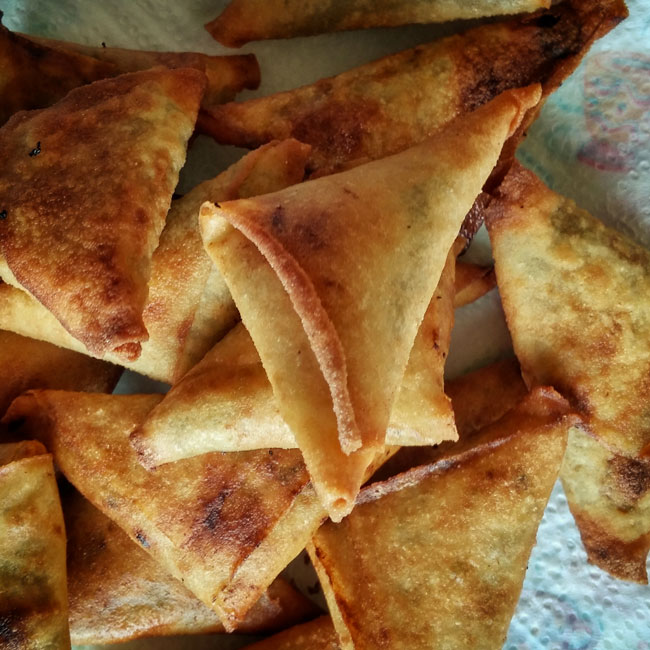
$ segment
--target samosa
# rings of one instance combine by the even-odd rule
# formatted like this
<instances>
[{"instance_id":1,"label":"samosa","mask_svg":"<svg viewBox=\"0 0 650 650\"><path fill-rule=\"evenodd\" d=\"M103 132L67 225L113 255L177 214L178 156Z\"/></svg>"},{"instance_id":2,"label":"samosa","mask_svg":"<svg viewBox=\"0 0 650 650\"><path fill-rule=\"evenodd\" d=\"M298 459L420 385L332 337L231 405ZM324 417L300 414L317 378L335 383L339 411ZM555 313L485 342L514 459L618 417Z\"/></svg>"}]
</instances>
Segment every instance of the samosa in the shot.
<instances>
[{"instance_id":1,"label":"samosa","mask_svg":"<svg viewBox=\"0 0 650 650\"><path fill-rule=\"evenodd\" d=\"M131 440L150 467L210 451L239 451L263 448L296 448L295 436L282 418L274 399L272 389L252 340L241 322L223 339L169 391L161 403L154 408L142 426L131 435ZM456 248L452 247L436 290L431 300L417 334L396 400L386 438L388 445L421 444L436 444L444 440L457 438L451 405L443 390L444 363L448 352L453 322L453 278Z\"/></svg>"},{"instance_id":2,"label":"samosa","mask_svg":"<svg viewBox=\"0 0 650 650\"><path fill-rule=\"evenodd\" d=\"M65 650L70 648L66 578L66 539L60 501L51 456L39 442L27 442L0 444L0 647L7 648Z\"/></svg>"},{"instance_id":3,"label":"samosa","mask_svg":"<svg viewBox=\"0 0 650 650\"><path fill-rule=\"evenodd\" d=\"M648 584L646 561L650 547L650 458L632 458L614 453L593 436L580 429L575 428L570 431L566 454L560 475L570 509L580 533L589 561L619 579Z\"/></svg>"},{"instance_id":4,"label":"samosa","mask_svg":"<svg viewBox=\"0 0 650 650\"><path fill-rule=\"evenodd\" d=\"M121 368L45 342L24 337L14 333L0 330L0 368L2 368L2 384L0 388L0 418L15 397L29 389L38 388L47 388L96 392L111 392L117 383L122 372ZM3 302L0 295L0 309Z\"/></svg>"},{"instance_id":5,"label":"samosa","mask_svg":"<svg viewBox=\"0 0 650 650\"><path fill-rule=\"evenodd\" d=\"M172 52L135 50L101 46L92 46L46 38L34 35L22 34L21 36L35 43L64 52L75 53L96 59L113 65L119 74L144 70L159 66L163 66L171 69L184 68L193 68L206 74L207 83L201 106L210 106L233 100L238 93L245 89L256 89L260 82L260 70L255 54L217 56L196 52Z\"/></svg>"},{"instance_id":6,"label":"samosa","mask_svg":"<svg viewBox=\"0 0 650 650\"><path fill-rule=\"evenodd\" d=\"M95 47L63 42L33 35L13 33L0 24L0 92L3 99L0 109L0 127L17 111L44 108L57 102L73 89L101 79L160 66L171 68L194 68L207 76L207 87L202 103L209 106L233 100L240 90L257 88L260 80L259 66L254 55L213 56L192 52L152 52L104 47Z\"/></svg>"},{"instance_id":7,"label":"samosa","mask_svg":"<svg viewBox=\"0 0 650 650\"><path fill-rule=\"evenodd\" d=\"M565 447L568 427L576 422L566 401L551 389L539 387L498 422L483 430L472 444L446 454L438 462L414 468L387 481L372 484L362 490L352 513L339 524L328 522L321 527L308 548L323 587L342 648L359 650L383 648L413 650L434 648L501 649L516 606L538 526L559 471Z\"/></svg>"},{"instance_id":8,"label":"samosa","mask_svg":"<svg viewBox=\"0 0 650 650\"><path fill-rule=\"evenodd\" d=\"M551 191L531 172L517 164L505 178L487 212L487 223L495 258L497 278L514 347L529 385L552 383L583 417L587 431L572 431L561 476L574 517L590 560L616 577L642 582L647 582L645 561L650 545L650 414L645 405L650 394L650 307L647 300L650 290L650 252L608 227L567 199Z\"/></svg>"},{"instance_id":9,"label":"samosa","mask_svg":"<svg viewBox=\"0 0 650 650\"><path fill-rule=\"evenodd\" d=\"M552 385L567 398L584 419L591 433L615 453L635 457L650 449L650 412L646 406L650 395L650 262L650 252L602 223L570 200L551 191L532 172L516 164L498 189L486 213L486 222L492 244L498 284L515 351L528 384Z\"/></svg>"},{"instance_id":10,"label":"samosa","mask_svg":"<svg viewBox=\"0 0 650 650\"><path fill-rule=\"evenodd\" d=\"M200 225L206 249L222 273L261 358L283 419L290 427L303 454L315 488L331 517L337 520L349 513L369 462L383 446L391 410L420 324L463 220L498 159L505 140L517 129L525 114L540 101L539 85L506 92L486 105L450 124L420 145L390 157L362 165L336 175L318 178L263 197L201 207Z\"/></svg>"},{"instance_id":11,"label":"samosa","mask_svg":"<svg viewBox=\"0 0 650 650\"><path fill-rule=\"evenodd\" d=\"M235 630L279 573L302 550L325 516L312 488L300 454L297 450L265 450L228 454L208 454L166 465L150 472L142 468L128 438L162 396L158 395L109 395L55 391L30 391L14 401L3 420L18 434L40 437L47 445L64 475L88 500L121 527L128 536L218 615L226 630Z\"/></svg>"},{"instance_id":12,"label":"samosa","mask_svg":"<svg viewBox=\"0 0 650 650\"><path fill-rule=\"evenodd\" d=\"M70 630L72 643L76 645L117 643L146 636L217 633L225 631L216 614L188 591L181 582L172 577L117 525L70 487L63 495L63 507L68 538L67 560ZM252 634L278 630L297 623L316 613L316 608L310 601L279 577L274 581L238 627L238 632Z\"/></svg>"},{"instance_id":13,"label":"samosa","mask_svg":"<svg viewBox=\"0 0 650 650\"><path fill-rule=\"evenodd\" d=\"M147 334L142 318L153 251L157 246L195 121L205 84L204 74L192 69L169 70L160 68L100 81L71 91L64 99L50 108L16 114L0 131L0 253L4 258L0 267L1 279L24 288L52 312L68 331L98 357L110 351L127 360L137 359Z\"/></svg>"},{"instance_id":14,"label":"samosa","mask_svg":"<svg viewBox=\"0 0 650 650\"><path fill-rule=\"evenodd\" d=\"M108 352L105 357L140 373L171 384L185 374L238 319L236 308L223 279L206 254L198 230L198 213L201 203L206 200L227 200L275 191L302 180L309 147L293 140L268 144L247 155L215 178L201 183L181 198L173 200L159 244L152 257L148 296L143 313L143 321L149 335L138 360L127 362ZM82 343L71 336L42 305L22 291L0 285L0 326L32 337L49 341L61 346L88 353Z\"/></svg>"},{"instance_id":15,"label":"samosa","mask_svg":"<svg viewBox=\"0 0 650 650\"><path fill-rule=\"evenodd\" d=\"M565 0L546 10L480 26L467 32L397 53L310 85L260 98L213 107L203 112L199 121L202 129L221 143L252 149L270 140L292 137L312 145L311 169L321 174L340 170L354 160L381 158L414 145L459 115L470 112L508 89L541 82L545 99L573 72L593 42L607 33L628 15L623 0ZM506 170L521 136L537 115L538 108L530 111L505 151L496 177Z\"/></svg>"},{"instance_id":16,"label":"samosa","mask_svg":"<svg viewBox=\"0 0 650 650\"><path fill-rule=\"evenodd\" d=\"M226 46L238 47L250 41L304 36L337 31L396 26L412 23L430 23L532 11L550 5L550 0L487 0L472 2L464 0L426 0L415 2L411 0L320 0L232 0L225 10L214 20L207 24L206 28L215 39Z\"/></svg>"}]
</instances>

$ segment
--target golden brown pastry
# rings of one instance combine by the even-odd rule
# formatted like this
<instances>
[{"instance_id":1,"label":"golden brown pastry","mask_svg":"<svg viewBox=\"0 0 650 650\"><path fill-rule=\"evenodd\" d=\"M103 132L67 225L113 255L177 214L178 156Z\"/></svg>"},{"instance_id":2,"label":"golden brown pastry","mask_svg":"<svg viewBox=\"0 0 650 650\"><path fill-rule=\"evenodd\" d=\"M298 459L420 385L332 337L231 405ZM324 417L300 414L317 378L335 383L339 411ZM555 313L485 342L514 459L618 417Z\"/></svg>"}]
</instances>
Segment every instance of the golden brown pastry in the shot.
<instances>
[{"instance_id":1,"label":"golden brown pastry","mask_svg":"<svg viewBox=\"0 0 650 650\"><path fill-rule=\"evenodd\" d=\"M308 549L320 577L342 648L359 650L451 648L455 649L501 649L520 593L537 528L558 473L566 444L567 428L576 420L568 415L568 403L551 389L537 388L502 420L488 427L472 444L458 449L436 463L420 466L384 482L371 484L360 493L355 510L339 524L328 522L319 529Z\"/></svg>"},{"instance_id":2,"label":"golden brown pastry","mask_svg":"<svg viewBox=\"0 0 650 650\"><path fill-rule=\"evenodd\" d=\"M265 450L228 454L209 454L169 464L150 472L142 468L128 436L162 397L158 395L109 395L55 391L31 391L15 400L3 420L26 437L39 437L45 442L65 476L91 503L116 523L169 574L182 581L189 590L216 613L228 632L236 628L280 572L304 547L325 516L312 488L298 450Z\"/></svg>"},{"instance_id":3,"label":"golden brown pastry","mask_svg":"<svg viewBox=\"0 0 650 650\"><path fill-rule=\"evenodd\" d=\"M628 14L623 0L566 0L547 10L481 26L467 32L401 52L304 87L243 102L216 106L203 112L199 120L203 130L225 144L253 148L270 140L293 137L313 146L310 168L322 174L344 168L353 160L381 158L414 145L457 116L471 111L508 89L541 81L545 98L573 71L593 42L608 32ZM529 113L505 152L502 161L506 170L522 134L538 114L536 109Z\"/></svg>"},{"instance_id":4,"label":"golden brown pastry","mask_svg":"<svg viewBox=\"0 0 650 650\"><path fill-rule=\"evenodd\" d=\"M40 443L32 442L0 444L0 647L10 650L65 650L70 648L66 578L66 539L60 501L51 456Z\"/></svg>"},{"instance_id":5,"label":"golden brown pastry","mask_svg":"<svg viewBox=\"0 0 650 650\"><path fill-rule=\"evenodd\" d=\"M224 629L216 614L188 591L181 582L172 577L116 524L72 488L62 497L68 539L67 559L70 630L72 643L77 645L117 643L146 636L223 633ZM314 604L279 577L271 585L237 628L238 633L258 633L274 631L297 623L315 613Z\"/></svg>"},{"instance_id":6,"label":"golden brown pastry","mask_svg":"<svg viewBox=\"0 0 650 650\"><path fill-rule=\"evenodd\" d=\"M178 173L185 160L187 141L192 133L205 82L204 74L192 69L169 70L160 68L105 80L73 90L66 98L50 108L15 115L0 131L0 217L0 253L4 259L0 271L3 279L28 291L58 318L65 328L94 354L100 356L110 351L127 361L136 359L148 334L141 317L147 296L152 255L164 225Z\"/></svg>"},{"instance_id":7,"label":"golden brown pastry","mask_svg":"<svg viewBox=\"0 0 650 650\"><path fill-rule=\"evenodd\" d=\"M393 156L257 198L202 206L200 223L206 249L222 273L265 367L281 414L295 436L317 492L331 517L338 520L350 511L369 462L384 443L390 414L418 329L464 217L498 159L505 140L515 131L526 112L540 100L539 85L506 93L436 133L424 143Z\"/></svg>"},{"instance_id":8,"label":"golden brown pastry","mask_svg":"<svg viewBox=\"0 0 650 650\"><path fill-rule=\"evenodd\" d=\"M206 28L215 39L226 46L238 47L250 41L311 35L329 32L403 25L411 23L430 23L532 11L550 5L550 0L314 0L232 0L225 10L214 20L207 24Z\"/></svg>"}]
</instances>

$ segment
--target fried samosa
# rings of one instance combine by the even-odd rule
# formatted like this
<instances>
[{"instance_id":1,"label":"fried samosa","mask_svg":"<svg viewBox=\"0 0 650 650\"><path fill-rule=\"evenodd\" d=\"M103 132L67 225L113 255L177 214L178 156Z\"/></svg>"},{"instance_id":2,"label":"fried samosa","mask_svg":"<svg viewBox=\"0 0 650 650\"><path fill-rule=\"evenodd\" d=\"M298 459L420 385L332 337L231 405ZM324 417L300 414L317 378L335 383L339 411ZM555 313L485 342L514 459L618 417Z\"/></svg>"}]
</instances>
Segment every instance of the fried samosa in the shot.
<instances>
[{"instance_id":1,"label":"fried samosa","mask_svg":"<svg viewBox=\"0 0 650 650\"><path fill-rule=\"evenodd\" d=\"M161 403L154 408L143 425L132 434L131 441L152 466L212 451L239 451L264 448L296 448L296 440L291 430L282 418L275 402L271 387L254 344L241 322L223 339L169 391ZM419 329L396 401L386 438L388 445L433 444L456 437L453 413L443 387L444 363L448 351L453 321L453 276L456 249L452 248L438 285Z\"/></svg>"},{"instance_id":2,"label":"fried samosa","mask_svg":"<svg viewBox=\"0 0 650 650\"><path fill-rule=\"evenodd\" d=\"M14 398L29 389L36 388L46 388L95 392L112 392L122 372L121 368L45 342L24 337L14 333L0 330L0 368L2 368L2 383L0 387L0 416L4 413ZM2 301L0 294L0 306Z\"/></svg>"},{"instance_id":3,"label":"fried samosa","mask_svg":"<svg viewBox=\"0 0 650 650\"><path fill-rule=\"evenodd\" d=\"M66 539L60 501L51 457L39 442L0 444L0 644L1 648L28 650L62 650L70 648L66 578Z\"/></svg>"},{"instance_id":4,"label":"fried samosa","mask_svg":"<svg viewBox=\"0 0 650 650\"><path fill-rule=\"evenodd\" d=\"M646 559L650 550L650 458L632 458L613 453L594 437L579 429L574 428L570 431L567 449L560 475L570 509L578 527L589 561L619 579L647 584Z\"/></svg>"},{"instance_id":5,"label":"fried samosa","mask_svg":"<svg viewBox=\"0 0 650 650\"><path fill-rule=\"evenodd\" d=\"M106 358L160 381L172 383L186 373L237 320L237 311L225 283L205 252L198 229L198 213L201 203L206 200L227 200L275 191L302 180L309 147L294 140L268 144L249 154L214 179L206 181L172 203L159 244L152 257L148 296L142 317L150 338L143 345L140 357L132 362L126 362L109 353ZM87 349L67 332L46 309L30 296L11 287L0 285L0 326L32 337L49 341L61 346L88 353Z\"/></svg>"},{"instance_id":6,"label":"fried samosa","mask_svg":"<svg viewBox=\"0 0 650 650\"><path fill-rule=\"evenodd\" d=\"M650 252L600 222L570 200L551 191L533 173L516 164L499 188L487 211L486 221L493 248L498 284L515 351L528 384L554 385L583 417L591 433L615 453L635 457L650 444L650 412L646 406L650 393L650 263Z\"/></svg>"},{"instance_id":7,"label":"fried samosa","mask_svg":"<svg viewBox=\"0 0 650 650\"><path fill-rule=\"evenodd\" d=\"M432 23L516 13L530 11L550 5L550 0L488 0L473 2L462 0L426 0L415 2L410 0L320 0L233 0L217 18L206 25L206 29L218 42L230 47L238 47L250 41L312 35L330 32L402 25L417 23Z\"/></svg>"},{"instance_id":8,"label":"fried samosa","mask_svg":"<svg viewBox=\"0 0 650 650\"><path fill-rule=\"evenodd\" d=\"M141 316L147 297L151 258L160 236L194 125L205 82L204 74L191 69L168 70L161 68L104 80L74 90L56 105L42 110L18 113L0 131L0 147L4 153L0 162L0 252L4 259L0 272L4 280L24 288L56 316L63 326L95 355L101 356L110 351L128 361L139 357L141 344L148 336Z\"/></svg>"},{"instance_id":9,"label":"fried samosa","mask_svg":"<svg viewBox=\"0 0 650 650\"><path fill-rule=\"evenodd\" d=\"M113 521L104 515L77 492L71 489L62 497L68 539L67 554L70 633L73 644L102 644L123 642L144 636L192 634L224 632L223 626L214 612L198 600L182 584L167 573ZM297 623L316 613L314 604L279 577L272 584L238 627L238 632L251 634L278 630Z\"/></svg>"},{"instance_id":10,"label":"fried samosa","mask_svg":"<svg viewBox=\"0 0 650 650\"><path fill-rule=\"evenodd\" d=\"M568 428L576 419L568 415L568 403L550 388L537 388L503 419L484 430L474 443L432 464L422 466L363 489L351 514L339 524L328 522L320 528L308 548L322 584L342 647L359 650L384 648L413 650L435 648L500 649L505 641L508 626L515 609L538 526L559 470L565 447Z\"/></svg>"},{"instance_id":11,"label":"fried samosa","mask_svg":"<svg viewBox=\"0 0 650 650\"><path fill-rule=\"evenodd\" d=\"M101 79L160 66L171 68L193 68L206 74L207 85L202 104L209 106L232 100L240 90L258 88L260 79L259 65L254 55L214 56L191 52L152 52L88 46L30 35L13 33L0 24L0 92L3 100L0 106L0 127L17 111L44 108L57 102L73 89Z\"/></svg>"},{"instance_id":12,"label":"fried samosa","mask_svg":"<svg viewBox=\"0 0 650 650\"><path fill-rule=\"evenodd\" d=\"M384 441L391 411L418 329L464 217L497 161L505 140L516 130L526 112L540 100L539 86L505 92L488 104L448 125L422 144L395 155L261 197L201 207L200 226L207 251L223 275L262 360L280 412L296 438L316 490L332 519L339 520L351 510L364 472Z\"/></svg>"},{"instance_id":13,"label":"fried samosa","mask_svg":"<svg viewBox=\"0 0 650 650\"><path fill-rule=\"evenodd\" d=\"M71 90L100 79L117 75L117 68L111 63L73 52L61 51L33 42L24 37L5 28L0 21L0 95L3 99L0 103L0 127L14 114L21 110L28 110L46 107L54 103L63 97Z\"/></svg>"},{"instance_id":14,"label":"fried samosa","mask_svg":"<svg viewBox=\"0 0 650 650\"><path fill-rule=\"evenodd\" d=\"M323 616L310 622L290 628L274 636L249 646L246 646L245 650L339 650L338 638L330 617Z\"/></svg>"},{"instance_id":15,"label":"fried samosa","mask_svg":"<svg viewBox=\"0 0 650 650\"><path fill-rule=\"evenodd\" d=\"M129 442L129 435L161 399L161 395L133 395L123 396L55 391L30 391L14 401L3 421L23 436L41 438L52 452L58 466L70 482L96 507L120 526L128 536L218 615L226 630L233 631L280 572L299 553L325 516L312 488L300 454L297 450L266 450L228 454L208 454L166 465L150 473L143 468Z\"/></svg>"},{"instance_id":16,"label":"fried samosa","mask_svg":"<svg viewBox=\"0 0 650 650\"><path fill-rule=\"evenodd\" d=\"M167 52L135 50L107 47L97 47L51 39L23 33L22 37L46 47L63 52L72 52L105 62L114 66L118 74L146 70L160 65L171 69L184 68L193 68L204 73L207 78L207 85L201 106L210 106L233 100L238 93L245 89L256 89L260 82L260 71L258 62L254 54L227 56L212 56L195 52Z\"/></svg>"},{"instance_id":17,"label":"fried samosa","mask_svg":"<svg viewBox=\"0 0 650 650\"><path fill-rule=\"evenodd\" d=\"M310 169L323 173L339 170L352 160L381 158L416 144L460 114L469 112L508 89L541 81L545 98L573 71L593 42L608 32L628 14L623 0L566 0L544 11L482 26L448 38L389 56L328 79L297 89L239 103L230 103L204 111L199 120L203 130L221 143L253 148L270 140L293 137L313 146ZM504 155L503 164L508 165L520 136L538 114L536 110L529 113Z\"/></svg>"}]
</instances>

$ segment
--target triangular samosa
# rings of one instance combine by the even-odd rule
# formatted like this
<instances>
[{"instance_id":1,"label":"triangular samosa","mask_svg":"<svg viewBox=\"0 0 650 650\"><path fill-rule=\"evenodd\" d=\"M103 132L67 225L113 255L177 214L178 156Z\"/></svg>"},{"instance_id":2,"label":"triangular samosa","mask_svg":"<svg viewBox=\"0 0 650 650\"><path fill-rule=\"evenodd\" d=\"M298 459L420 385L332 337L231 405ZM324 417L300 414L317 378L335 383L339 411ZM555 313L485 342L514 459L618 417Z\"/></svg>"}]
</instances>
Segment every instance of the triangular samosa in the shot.
<instances>
[{"instance_id":1,"label":"triangular samosa","mask_svg":"<svg viewBox=\"0 0 650 650\"><path fill-rule=\"evenodd\" d=\"M185 374L237 320L236 308L225 283L205 252L198 230L198 213L201 203L208 199L218 201L262 194L280 189L302 180L309 147L293 140L267 144L248 154L217 177L195 187L183 197L172 202L158 248L153 253L148 295L142 318L150 338L143 343L141 357L130 363L110 353L104 357L160 381L172 383ZM26 293L6 285L0 285L0 327L82 352L89 353L83 344L68 333L47 309Z\"/></svg>"},{"instance_id":2,"label":"triangular samosa","mask_svg":"<svg viewBox=\"0 0 650 650\"><path fill-rule=\"evenodd\" d=\"M416 2L411 0L299 0L233 0L217 18L206 25L206 29L218 42L230 47L238 47L250 41L306 36L330 32L402 25L413 23L431 23L523 12L549 6L551 0L488 0L467 2L467 0L427 0Z\"/></svg>"},{"instance_id":3,"label":"triangular samosa","mask_svg":"<svg viewBox=\"0 0 650 650\"><path fill-rule=\"evenodd\" d=\"M209 106L233 100L237 93L245 89L256 89L260 82L260 70L255 54L227 56L213 56L195 52L167 52L134 50L101 46L97 47L76 43L60 41L33 35L22 34L21 36L38 44L64 52L71 52L112 64L119 74L144 70L159 66L172 69L183 68L193 68L206 74L207 84L202 105Z\"/></svg>"},{"instance_id":4,"label":"triangular samosa","mask_svg":"<svg viewBox=\"0 0 650 650\"><path fill-rule=\"evenodd\" d=\"M0 648L64 650L70 648L66 578L66 540L63 518L51 455L47 454L42 444L34 442L0 444Z\"/></svg>"},{"instance_id":5,"label":"triangular samosa","mask_svg":"<svg viewBox=\"0 0 650 650\"><path fill-rule=\"evenodd\" d=\"M113 64L73 52L60 51L31 41L19 34L13 33L0 23L0 95L3 99L0 103L0 127L17 111L41 108L51 105L63 97L72 89L103 78L115 76L118 72Z\"/></svg>"},{"instance_id":6,"label":"triangular samosa","mask_svg":"<svg viewBox=\"0 0 650 650\"><path fill-rule=\"evenodd\" d=\"M350 511L369 462L383 445L391 410L418 329L464 217L496 163L505 141L518 127L523 117L540 99L539 85L507 92L468 115L458 119L420 145L390 157L257 198L201 207L200 223L206 249L223 274L268 375L282 417L291 428L304 457L315 488L331 517L338 520Z\"/></svg>"},{"instance_id":7,"label":"triangular samosa","mask_svg":"<svg viewBox=\"0 0 650 650\"><path fill-rule=\"evenodd\" d=\"M353 160L381 158L416 144L460 114L469 112L507 89L541 81L545 98L574 70L592 43L610 30L628 14L623 0L566 0L544 11L478 27L467 32L394 54L308 86L242 102L216 106L202 113L199 121L202 129L223 144L254 148L270 140L293 137L313 146L310 168L320 172L337 171ZM505 163L509 161L519 138L538 113L531 110L505 154Z\"/></svg>"},{"instance_id":8,"label":"triangular samosa","mask_svg":"<svg viewBox=\"0 0 650 650\"><path fill-rule=\"evenodd\" d=\"M142 320L153 252L156 247L186 153L187 142L192 133L205 82L204 74L191 69L168 70L160 68L104 80L74 90L52 108L16 114L0 131L0 252L4 259L2 278L27 290L54 314L67 330L97 356L112 351L121 358L134 361L148 335Z\"/></svg>"},{"instance_id":9,"label":"triangular samosa","mask_svg":"<svg viewBox=\"0 0 650 650\"><path fill-rule=\"evenodd\" d=\"M602 223L568 199L551 191L531 172L517 164L506 177L487 210L486 221L492 244L498 284L513 345L528 384L552 385L566 397L583 418L590 432L614 452L634 457L645 449L650 450L650 411L647 407L650 389L650 252Z\"/></svg>"},{"instance_id":10,"label":"triangular samosa","mask_svg":"<svg viewBox=\"0 0 650 650\"><path fill-rule=\"evenodd\" d=\"M171 68L194 68L207 76L207 85L202 104L209 106L232 100L240 90L258 88L260 77L259 65L253 54L230 56L213 56L192 52L152 52L88 46L30 35L13 33L0 24L0 95L3 99L0 108L0 127L17 111L44 108L57 102L73 89L101 79L160 66Z\"/></svg>"},{"instance_id":11,"label":"triangular samosa","mask_svg":"<svg viewBox=\"0 0 650 650\"><path fill-rule=\"evenodd\" d=\"M245 647L245 650L339 650L338 638L330 617L322 616L312 621L288 629L260 642Z\"/></svg>"},{"instance_id":12,"label":"triangular samosa","mask_svg":"<svg viewBox=\"0 0 650 650\"><path fill-rule=\"evenodd\" d=\"M281 571L299 553L325 516L312 488L300 454L297 450L265 450L228 454L208 454L166 465L150 472L143 468L129 442L129 435L161 399L161 395L131 395L123 396L55 391L31 391L15 400L4 418L5 422L22 435L41 438L52 452L58 466L70 482L94 505L115 522L168 572L178 579L203 602L215 611L228 631L234 629Z\"/></svg>"},{"instance_id":13,"label":"triangular samosa","mask_svg":"<svg viewBox=\"0 0 650 650\"><path fill-rule=\"evenodd\" d=\"M112 392L122 372L121 368L45 342L24 337L14 333L0 330L0 367L2 371L2 383L0 387L0 418L14 398L29 389L38 388L46 388L95 392ZM3 300L0 295L0 310Z\"/></svg>"},{"instance_id":14,"label":"triangular samosa","mask_svg":"<svg viewBox=\"0 0 650 650\"><path fill-rule=\"evenodd\" d=\"M154 408L143 425L131 435L131 440L153 466L211 451L239 451L263 448L292 448L297 447L295 437L280 415L264 368L252 341L241 322L223 339L167 393L162 402ZM388 445L435 444L457 437L450 403L443 390L444 362L448 352L453 321L453 274L456 250L452 247L439 283L418 331L394 408L386 439Z\"/></svg>"},{"instance_id":15,"label":"triangular samosa","mask_svg":"<svg viewBox=\"0 0 650 650\"><path fill-rule=\"evenodd\" d=\"M146 636L216 633L225 631L216 614L202 603L158 564L116 524L71 488L62 498L68 540L67 561L70 631L72 643L76 645L117 643ZM238 632L251 634L278 630L299 622L316 612L314 605L282 579L277 578L238 627Z\"/></svg>"},{"instance_id":16,"label":"triangular samosa","mask_svg":"<svg viewBox=\"0 0 650 650\"><path fill-rule=\"evenodd\" d=\"M568 427L575 419L568 415L568 403L551 389L538 388L502 419L485 430L473 445L436 463L420 466L384 482L372 484L360 493L354 510L341 524L325 523L319 530L308 548L320 578L343 649L363 650L382 648L413 650L436 648L479 650L501 648L522 587L529 555L535 542L537 529L559 470L565 447Z\"/></svg>"},{"instance_id":17,"label":"triangular samosa","mask_svg":"<svg viewBox=\"0 0 650 650\"><path fill-rule=\"evenodd\" d=\"M564 462L560 473L568 504L580 533L589 561L617 578L647 584L646 560L650 549L650 458L632 458L613 453L594 437L574 427L570 432Z\"/></svg>"}]
</instances>

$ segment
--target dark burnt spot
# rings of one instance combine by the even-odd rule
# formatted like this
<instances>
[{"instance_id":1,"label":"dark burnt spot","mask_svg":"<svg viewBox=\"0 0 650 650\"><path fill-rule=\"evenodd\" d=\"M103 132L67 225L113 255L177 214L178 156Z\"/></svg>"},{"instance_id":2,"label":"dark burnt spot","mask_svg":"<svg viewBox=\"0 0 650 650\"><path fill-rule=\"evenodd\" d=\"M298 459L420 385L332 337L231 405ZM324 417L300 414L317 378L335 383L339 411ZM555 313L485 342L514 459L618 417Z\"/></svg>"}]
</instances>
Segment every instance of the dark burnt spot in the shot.
<instances>
[{"instance_id":1,"label":"dark burnt spot","mask_svg":"<svg viewBox=\"0 0 650 650\"><path fill-rule=\"evenodd\" d=\"M0 220L4 220L6 219L8 215L7 210L1 210L0 213Z\"/></svg>"},{"instance_id":2,"label":"dark burnt spot","mask_svg":"<svg viewBox=\"0 0 650 650\"><path fill-rule=\"evenodd\" d=\"M650 461L643 459L629 458L621 456L615 456L608 461L610 469L613 473L617 484L622 493L627 497L635 501L644 495L650 488Z\"/></svg>"},{"instance_id":3,"label":"dark burnt spot","mask_svg":"<svg viewBox=\"0 0 650 650\"><path fill-rule=\"evenodd\" d=\"M271 449L268 450L269 456L273 456L273 450Z\"/></svg>"},{"instance_id":4,"label":"dark burnt spot","mask_svg":"<svg viewBox=\"0 0 650 650\"><path fill-rule=\"evenodd\" d=\"M546 13L534 19L534 24L539 27L545 29L553 28L559 22L560 18L559 16L550 13Z\"/></svg>"},{"instance_id":5,"label":"dark burnt spot","mask_svg":"<svg viewBox=\"0 0 650 650\"><path fill-rule=\"evenodd\" d=\"M35 157L41 153L41 143L42 142L38 141L35 147L30 151L28 155L31 157Z\"/></svg>"},{"instance_id":6,"label":"dark burnt spot","mask_svg":"<svg viewBox=\"0 0 650 650\"><path fill-rule=\"evenodd\" d=\"M220 516L225 502L232 490L225 489L220 491L216 498L214 499L205 506L206 515L202 522L205 527L212 531L216 530L219 523Z\"/></svg>"},{"instance_id":7,"label":"dark burnt spot","mask_svg":"<svg viewBox=\"0 0 650 650\"><path fill-rule=\"evenodd\" d=\"M135 532L135 537L142 547L146 549L150 548L150 544L147 538L143 532L139 530Z\"/></svg>"},{"instance_id":8,"label":"dark burnt spot","mask_svg":"<svg viewBox=\"0 0 650 650\"><path fill-rule=\"evenodd\" d=\"M105 42L102 41L101 44L102 48L106 48L107 47Z\"/></svg>"},{"instance_id":9,"label":"dark burnt spot","mask_svg":"<svg viewBox=\"0 0 650 650\"><path fill-rule=\"evenodd\" d=\"M271 216L271 224L273 229L278 232L283 232L285 227L284 218L285 220L285 213L284 209L282 205L278 205L274 210Z\"/></svg>"}]
</instances>

